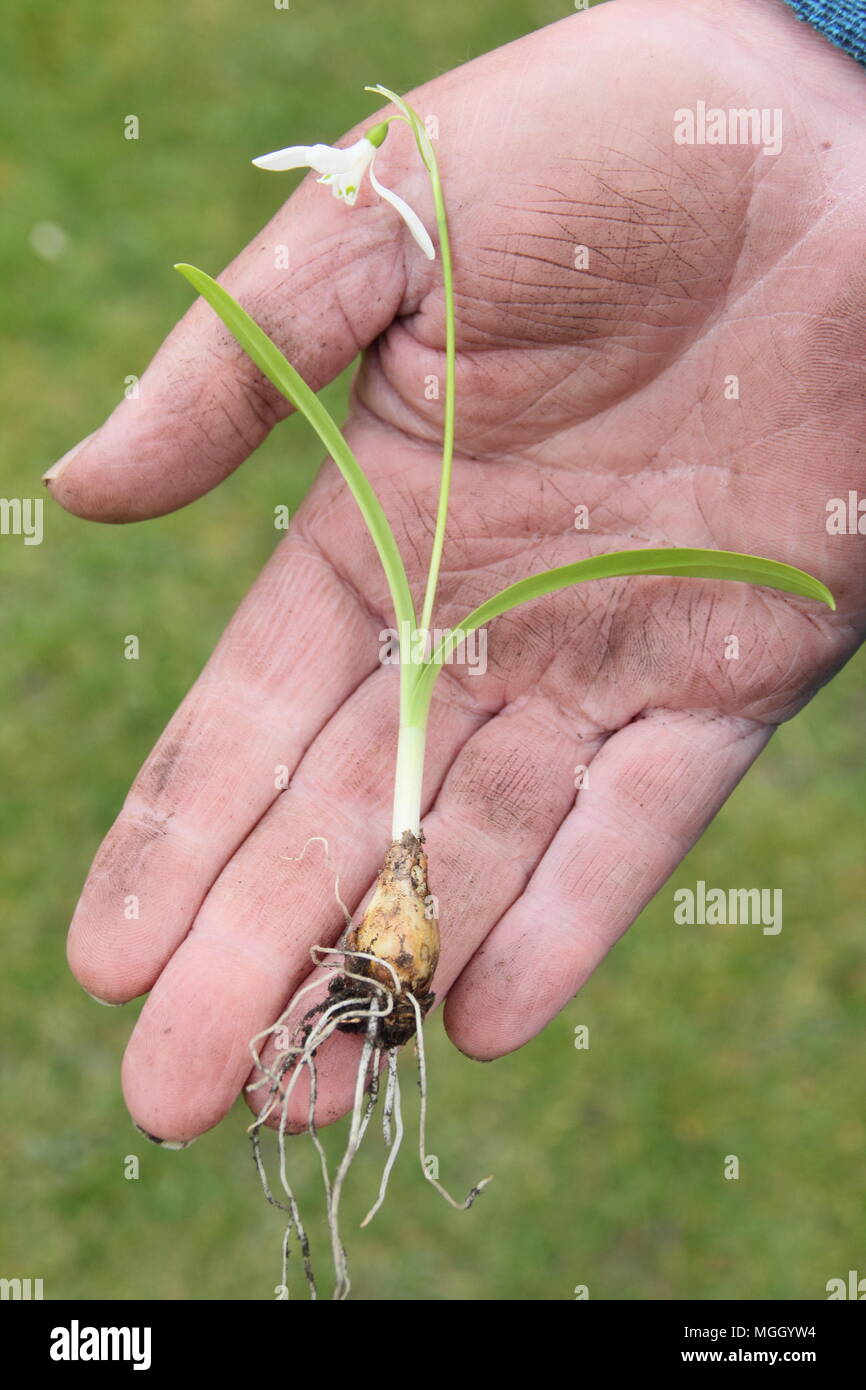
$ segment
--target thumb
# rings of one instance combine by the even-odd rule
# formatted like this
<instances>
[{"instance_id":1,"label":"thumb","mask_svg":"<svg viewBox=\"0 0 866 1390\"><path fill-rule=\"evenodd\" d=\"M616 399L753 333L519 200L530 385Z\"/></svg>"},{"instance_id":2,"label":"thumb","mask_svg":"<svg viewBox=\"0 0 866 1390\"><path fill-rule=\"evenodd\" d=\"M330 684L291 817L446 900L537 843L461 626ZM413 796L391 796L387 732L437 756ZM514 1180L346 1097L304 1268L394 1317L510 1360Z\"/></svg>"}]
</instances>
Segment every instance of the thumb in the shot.
<instances>
[{"instance_id":1,"label":"thumb","mask_svg":"<svg viewBox=\"0 0 866 1390\"><path fill-rule=\"evenodd\" d=\"M166 339L139 382L136 395L122 401L103 425L51 468L43 480L53 496L67 511L104 522L136 521L178 509L216 486L256 449L276 422L291 413L292 407L250 361L206 302L198 300ZM220 277L220 281L270 335L314 391L328 383L389 325L405 297L406 279L403 254L407 239L404 224L365 182L353 208L341 202L309 176L265 228ZM410 166L412 152L403 140L389 162L397 181ZM346 139L360 138L360 128Z\"/></svg>"}]
</instances>

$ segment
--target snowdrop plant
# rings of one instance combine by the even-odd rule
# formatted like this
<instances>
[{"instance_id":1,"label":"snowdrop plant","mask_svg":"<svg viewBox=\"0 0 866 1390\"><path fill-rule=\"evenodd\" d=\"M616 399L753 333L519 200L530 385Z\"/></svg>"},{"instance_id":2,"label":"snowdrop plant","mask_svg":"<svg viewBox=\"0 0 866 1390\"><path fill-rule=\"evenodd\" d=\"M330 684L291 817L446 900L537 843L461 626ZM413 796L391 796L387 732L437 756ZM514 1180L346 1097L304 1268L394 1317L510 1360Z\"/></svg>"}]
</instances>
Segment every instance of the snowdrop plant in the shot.
<instances>
[{"instance_id":1,"label":"snowdrop plant","mask_svg":"<svg viewBox=\"0 0 866 1390\"><path fill-rule=\"evenodd\" d=\"M374 160L394 120L407 123L432 189L445 310L445 388L440 489L427 578L419 613L396 540L377 496L333 417L275 344L226 290L201 270L183 263L176 267L213 308L260 370L306 419L341 472L357 504L378 553L388 584L400 642L399 732L396 753L391 838L370 902L356 926L336 893L347 922L340 947L313 947L313 962L328 974L327 989L317 977L297 994L274 1025L252 1041L251 1051L260 1076L248 1089L267 1088L267 1097L250 1129L255 1157L267 1199L288 1213L283 1246L283 1280L293 1232L300 1245L311 1295L317 1295L307 1239L287 1172L285 1140L289 1102L302 1073L309 1082L309 1130L321 1158L336 1279L333 1298L346 1298L350 1285L337 1219L342 1185L378 1100L380 1068L388 1059L382 1117L388 1155L378 1196L363 1225L380 1207L403 1132L397 1064L398 1050L414 1036L419 1059L420 1104L419 1154L424 1175L452 1206L467 1209L486 1182L477 1185L462 1204L450 1197L425 1162L426 1083L422 1022L434 1000L432 988L439 955L439 928L429 891L420 813L428 715L437 675L468 635L515 607L572 585L605 578L646 575L734 581L766 586L835 606L831 593L820 581L792 566L752 555L695 548L647 548L600 555L526 577L490 597L433 645L403 638L430 633L446 534L455 437L455 302L446 206L434 147L417 112L395 93L380 85L366 88L392 103L396 111L345 150L324 144L288 147L256 158L252 163L271 172L308 167L347 205L354 205L363 177L403 220L422 253L433 261L438 252L418 213L376 178ZM332 1179L315 1124L317 1050L337 1031L362 1035L348 1143ZM259 1132L267 1122L278 1130L279 1177L286 1201L273 1196L262 1159ZM312 995L317 1001L301 1013L300 999Z\"/></svg>"}]
</instances>

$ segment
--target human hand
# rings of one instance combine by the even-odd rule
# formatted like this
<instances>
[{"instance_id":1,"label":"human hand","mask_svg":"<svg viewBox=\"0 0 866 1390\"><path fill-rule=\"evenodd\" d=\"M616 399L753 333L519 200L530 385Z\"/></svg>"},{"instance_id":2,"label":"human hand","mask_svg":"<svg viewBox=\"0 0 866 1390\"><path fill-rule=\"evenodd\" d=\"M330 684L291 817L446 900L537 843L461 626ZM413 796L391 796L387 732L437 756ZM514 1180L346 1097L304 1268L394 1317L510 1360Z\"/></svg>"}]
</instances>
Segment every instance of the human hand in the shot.
<instances>
[{"instance_id":1,"label":"human hand","mask_svg":"<svg viewBox=\"0 0 866 1390\"><path fill-rule=\"evenodd\" d=\"M678 864L779 724L798 710L862 640L866 597L858 537L827 535L826 499L864 488L862 376L866 352L861 236L866 139L861 72L771 0L740 0L721 15L709 2L620 0L535 33L418 89L411 104L439 119L439 153L454 246L458 321L458 450L436 625L447 626L508 581L594 553L644 544L705 545L767 555L815 572L837 595L836 615L763 589L667 579L604 581L546 598L495 622L483 677L448 667L437 684L428 743L425 826L433 891L441 901L442 957L435 983L452 1041L472 1056L493 1058L526 1042L566 1003ZM378 663L379 633L393 621L376 554L333 465L329 465L147 762L93 865L70 931L70 964L86 990L115 1003L152 990L126 1052L123 1087L134 1119L161 1139L187 1140L220 1120L248 1076L250 1037L273 1021L309 970L309 946L335 940L343 928L330 874L308 837L326 835L345 899L354 908L372 882L388 839L398 673ZM221 278L317 389L366 347L347 433L391 520L416 592L424 571L437 501L441 403L424 400L425 378L445 374L440 264L425 262L394 212L365 190L351 211L309 179ZM135 403L126 402L49 483L61 505L98 520L137 520L184 505L229 474L288 410L200 301L157 354ZM783 150L673 144L674 111L697 104L782 108ZM376 170L434 225L409 133L393 127ZM320 1067L320 1119L334 1118L349 1104L357 1042L341 1035ZM274 269L273 247L292 246L292 272ZM274 790L278 764L293 772L288 791ZM138 895L140 919L124 920L127 894ZM588 508L589 530L574 530L575 507ZM725 380L739 376L740 400L725 399ZM589 783L574 797L577 766L589 767ZM586 245L589 269L575 269L575 247ZM732 634L740 659L724 658Z\"/></svg>"}]
</instances>

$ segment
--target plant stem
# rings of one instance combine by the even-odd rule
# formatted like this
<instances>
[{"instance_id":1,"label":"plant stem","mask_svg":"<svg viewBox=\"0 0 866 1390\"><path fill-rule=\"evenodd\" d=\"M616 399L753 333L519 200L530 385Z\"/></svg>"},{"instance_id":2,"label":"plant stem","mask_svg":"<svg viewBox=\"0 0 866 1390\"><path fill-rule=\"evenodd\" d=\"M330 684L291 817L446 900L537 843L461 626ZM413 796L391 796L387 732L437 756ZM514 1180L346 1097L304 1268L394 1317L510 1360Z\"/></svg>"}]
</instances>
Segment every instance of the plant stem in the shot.
<instances>
[{"instance_id":1,"label":"plant stem","mask_svg":"<svg viewBox=\"0 0 866 1390\"><path fill-rule=\"evenodd\" d=\"M401 721L399 733L395 775L392 840L399 840L404 832L408 831L417 836L420 832L421 801L426 737L426 719L422 727Z\"/></svg>"},{"instance_id":2,"label":"plant stem","mask_svg":"<svg viewBox=\"0 0 866 1390\"><path fill-rule=\"evenodd\" d=\"M420 624L421 633L430 631L445 538L454 448L456 386L455 381L456 331L452 261L446 210L438 164L432 143L417 113L398 95L382 85L365 89L386 96L398 109L413 133L419 153L430 178L441 253L445 312L446 370L442 457L437 515ZM395 777L392 836L396 841L407 829L417 836L420 832L421 799L428 713L430 693L419 688L426 661L415 656L415 644L410 634L409 651L402 646L406 628L401 624L401 667L400 722Z\"/></svg>"},{"instance_id":3,"label":"plant stem","mask_svg":"<svg viewBox=\"0 0 866 1390\"><path fill-rule=\"evenodd\" d=\"M441 254L445 308L446 348L446 375L442 462L437 517L421 620L421 630L428 631L430 627L445 536L452 471L455 425L455 310L450 242L444 200L438 166L432 146L428 140L428 148L431 160L429 171L435 207Z\"/></svg>"}]
</instances>

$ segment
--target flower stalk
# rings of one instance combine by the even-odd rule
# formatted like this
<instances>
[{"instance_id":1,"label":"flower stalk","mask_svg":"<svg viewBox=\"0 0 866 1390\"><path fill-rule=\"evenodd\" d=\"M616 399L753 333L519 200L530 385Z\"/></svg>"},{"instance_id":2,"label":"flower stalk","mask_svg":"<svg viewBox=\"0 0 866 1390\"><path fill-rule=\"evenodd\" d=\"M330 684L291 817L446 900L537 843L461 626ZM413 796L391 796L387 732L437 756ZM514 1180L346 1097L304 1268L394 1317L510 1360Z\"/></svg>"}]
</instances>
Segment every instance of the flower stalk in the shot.
<instances>
[{"instance_id":1,"label":"flower stalk","mask_svg":"<svg viewBox=\"0 0 866 1390\"><path fill-rule=\"evenodd\" d=\"M453 464L456 411L456 320L451 249L446 207L438 163L432 142L416 112L393 91L380 84L366 89L386 97L398 108L400 115L412 131L420 157L428 173L435 212L441 262L445 311L445 390L442 451L438 506L420 625L422 634L430 631L445 539ZM429 703L418 703L417 696L418 679L427 659L417 660L412 643L408 652L403 647L401 638L401 677L400 718L393 801L392 838L396 842L406 830L419 835L424 764Z\"/></svg>"}]
</instances>

